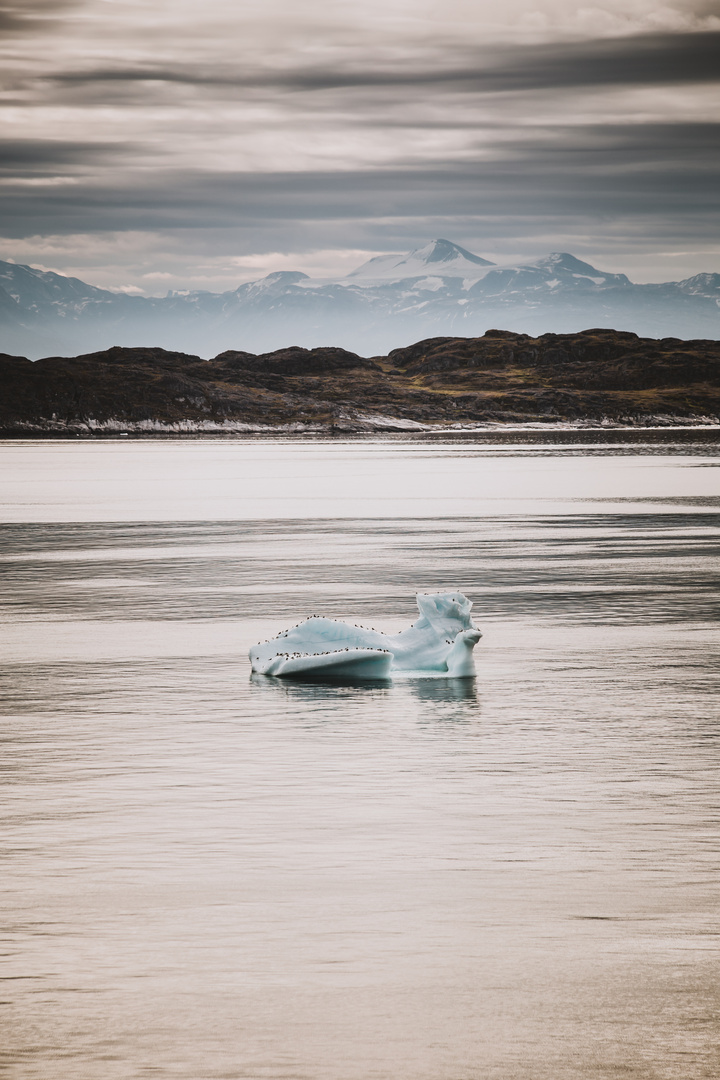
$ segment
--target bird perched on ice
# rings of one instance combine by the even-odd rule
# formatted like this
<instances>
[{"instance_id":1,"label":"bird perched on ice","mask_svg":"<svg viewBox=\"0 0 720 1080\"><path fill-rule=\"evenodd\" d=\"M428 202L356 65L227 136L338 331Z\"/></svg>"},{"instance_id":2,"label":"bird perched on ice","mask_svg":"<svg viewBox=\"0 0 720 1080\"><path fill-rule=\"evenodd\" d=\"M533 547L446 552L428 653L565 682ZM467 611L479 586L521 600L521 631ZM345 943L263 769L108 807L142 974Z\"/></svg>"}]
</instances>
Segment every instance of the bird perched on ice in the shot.
<instances>
[{"instance_id":1,"label":"bird perched on ice","mask_svg":"<svg viewBox=\"0 0 720 1080\"><path fill-rule=\"evenodd\" d=\"M472 604L461 592L418 594L416 598L420 616L411 626L397 634L387 635L375 630L315 615L266 643L253 646L249 654L253 671L259 674L300 677L342 676L368 678L387 677L395 671L441 673L454 677L469 677L475 674L473 650L482 635L470 616ZM279 652L277 644L281 639L297 647L294 656Z\"/></svg>"}]
</instances>

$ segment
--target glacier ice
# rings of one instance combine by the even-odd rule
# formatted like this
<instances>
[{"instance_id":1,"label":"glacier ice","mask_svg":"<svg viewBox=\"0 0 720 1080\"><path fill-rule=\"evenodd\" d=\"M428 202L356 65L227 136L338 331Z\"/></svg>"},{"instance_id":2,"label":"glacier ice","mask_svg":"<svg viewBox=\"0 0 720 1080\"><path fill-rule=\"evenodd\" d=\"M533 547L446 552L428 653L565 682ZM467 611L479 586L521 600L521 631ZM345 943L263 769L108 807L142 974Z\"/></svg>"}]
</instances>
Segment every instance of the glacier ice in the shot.
<instances>
[{"instance_id":1,"label":"glacier ice","mask_svg":"<svg viewBox=\"0 0 720 1080\"><path fill-rule=\"evenodd\" d=\"M249 652L253 673L286 677L335 677L384 678L398 672L425 674L435 673L453 677L466 677L475 675L473 650L482 635L470 616L472 604L460 591L416 595L420 616L410 627L394 635L387 635L376 630L321 616L313 616L267 642L254 645Z\"/></svg>"}]
</instances>

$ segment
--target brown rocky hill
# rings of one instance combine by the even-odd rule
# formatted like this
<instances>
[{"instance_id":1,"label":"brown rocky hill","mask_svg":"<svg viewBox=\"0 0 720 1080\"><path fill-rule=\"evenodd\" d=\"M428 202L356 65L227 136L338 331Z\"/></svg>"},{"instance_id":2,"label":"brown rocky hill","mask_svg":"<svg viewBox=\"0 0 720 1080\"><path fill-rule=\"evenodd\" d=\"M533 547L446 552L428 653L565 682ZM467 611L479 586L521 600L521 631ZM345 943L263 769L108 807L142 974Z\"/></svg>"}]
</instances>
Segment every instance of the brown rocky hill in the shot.
<instances>
[{"instance_id":1,"label":"brown rocky hill","mask_svg":"<svg viewBox=\"0 0 720 1080\"><path fill-rule=\"evenodd\" d=\"M114 348L73 358L49 357L32 363L23 357L0 355L0 432L6 435L75 432L227 431L292 425L304 429L363 430L422 425L584 420L636 424L720 417L720 342L709 340L651 339L607 329L592 329L574 334L547 334L537 337L494 329L477 338L431 338L368 360L340 348L289 348L259 355L229 350L210 360L157 348Z\"/></svg>"}]
</instances>

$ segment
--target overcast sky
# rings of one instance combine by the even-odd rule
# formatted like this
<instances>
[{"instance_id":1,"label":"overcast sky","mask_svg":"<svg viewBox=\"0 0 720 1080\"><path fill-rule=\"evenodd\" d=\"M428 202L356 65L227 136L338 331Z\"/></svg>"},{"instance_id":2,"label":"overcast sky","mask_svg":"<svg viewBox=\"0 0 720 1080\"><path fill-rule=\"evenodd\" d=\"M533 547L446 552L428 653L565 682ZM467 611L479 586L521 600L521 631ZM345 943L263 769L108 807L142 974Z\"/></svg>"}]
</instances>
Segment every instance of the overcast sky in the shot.
<instances>
[{"instance_id":1,"label":"overcast sky","mask_svg":"<svg viewBox=\"0 0 720 1080\"><path fill-rule=\"evenodd\" d=\"M98 285L163 294L170 288L226 289L279 268L321 275L345 273L376 253L407 250L441 235L494 260L530 258L561 249L639 281L673 280L704 270L720 271L720 0L607 0L584 7L567 0L53 0L0 0L2 155L0 162L0 257L70 273Z\"/></svg>"}]
</instances>

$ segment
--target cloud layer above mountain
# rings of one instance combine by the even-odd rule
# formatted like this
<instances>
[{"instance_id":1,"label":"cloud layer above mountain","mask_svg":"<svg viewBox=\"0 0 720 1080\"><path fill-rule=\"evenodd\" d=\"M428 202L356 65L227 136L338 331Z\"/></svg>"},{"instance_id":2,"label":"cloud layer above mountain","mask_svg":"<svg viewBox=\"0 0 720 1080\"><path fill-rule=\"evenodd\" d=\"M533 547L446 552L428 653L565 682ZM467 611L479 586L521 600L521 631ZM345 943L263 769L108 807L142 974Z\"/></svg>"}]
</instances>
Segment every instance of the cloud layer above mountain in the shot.
<instances>
[{"instance_id":1,"label":"cloud layer above mountain","mask_svg":"<svg viewBox=\"0 0 720 1080\"><path fill-rule=\"evenodd\" d=\"M182 285L221 289L274 269L298 268L315 274L343 272L374 253L411 248L431 236L446 235L491 258L539 255L550 249L567 249L638 279L665 280L719 267L720 128L718 124L720 7L716 0L658 5L647 0L610 0L601 7L581 8L567 0L510 0L502 6L482 0L368 0L263 1L184 0L0 0L3 76L0 153L0 256L63 270L103 285L159 292Z\"/></svg>"}]
</instances>

